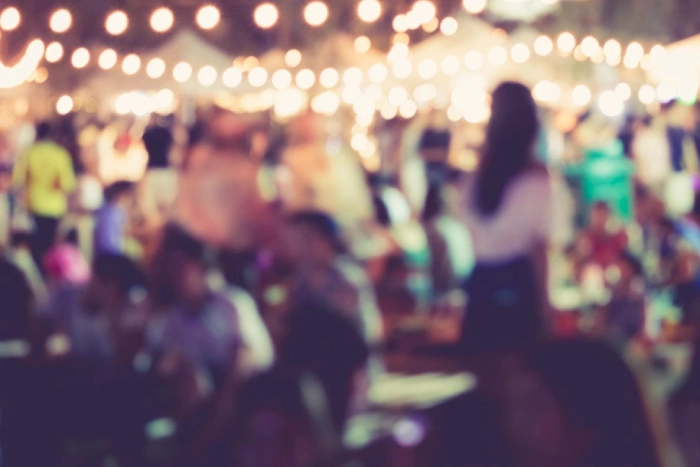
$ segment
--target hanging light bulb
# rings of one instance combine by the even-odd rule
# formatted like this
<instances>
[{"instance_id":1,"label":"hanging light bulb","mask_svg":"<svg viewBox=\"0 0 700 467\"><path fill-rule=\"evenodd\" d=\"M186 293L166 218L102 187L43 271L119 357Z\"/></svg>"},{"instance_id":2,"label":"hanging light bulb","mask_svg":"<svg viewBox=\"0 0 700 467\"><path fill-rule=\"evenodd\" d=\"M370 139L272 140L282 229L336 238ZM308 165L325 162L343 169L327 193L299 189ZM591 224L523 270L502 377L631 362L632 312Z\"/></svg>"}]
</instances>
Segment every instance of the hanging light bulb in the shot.
<instances>
[{"instance_id":1,"label":"hanging light bulb","mask_svg":"<svg viewBox=\"0 0 700 467\"><path fill-rule=\"evenodd\" d=\"M90 60L90 53L86 48L82 47L75 50L72 56L72 64L75 68L80 69L85 68L88 64Z\"/></svg>"},{"instance_id":2,"label":"hanging light bulb","mask_svg":"<svg viewBox=\"0 0 700 467\"><path fill-rule=\"evenodd\" d=\"M309 25L313 27L317 27L323 25L327 21L329 14L329 10L326 4L322 1L318 0L315 0L310 2L305 6L304 11L304 19Z\"/></svg>"},{"instance_id":3,"label":"hanging light bulb","mask_svg":"<svg viewBox=\"0 0 700 467\"><path fill-rule=\"evenodd\" d=\"M162 59L158 58L153 58L147 65L146 72L149 77L153 79L157 79L161 77L165 73L166 65Z\"/></svg>"},{"instance_id":4,"label":"hanging light bulb","mask_svg":"<svg viewBox=\"0 0 700 467\"><path fill-rule=\"evenodd\" d=\"M101 68L105 70L109 70L113 68L116 64L118 59L117 54L113 49L105 49L100 55L98 59L98 64Z\"/></svg>"},{"instance_id":5,"label":"hanging light bulb","mask_svg":"<svg viewBox=\"0 0 700 467\"><path fill-rule=\"evenodd\" d=\"M178 82L183 83L187 81L191 78L193 71L192 67L189 63L185 62L180 62L174 67L173 71L173 75L174 79Z\"/></svg>"},{"instance_id":6,"label":"hanging light bulb","mask_svg":"<svg viewBox=\"0 0 700 467\"><path fill-rule=\"evenodd\" d=\"M267 1L257 6L254 12L254 20L257 26L263 29L270 29L277 24L279 17L279 11L276 5Z\"/></svg>"},{"instance_id":7,"label":"hanging light bulb","mask_svg":"<svg viewBox=\"0 0 700 467\"><path fill-rule=\"evenodd\" d=\"M54 12L51 16L50 21L50 27L53 32L59 34L65 33L71 28L72 24L72 16L70 12L66 9L59 9Z\"/></svg>"},{"instance_id":8,"label":"hanging light bulb","mask_svg":"<svg viewBox=\"0 0 700 467\"><path fill-rule=\"evenodd\" d=\"M122 63L122 70L125 74L129 75L133 75L137 73L141 66L141 59L135 54L128 54L124 59Z\"/></svg>"},{"instance_id":9,"label":"hanging light bulb","mask_svg":"<svg viewBox=\"0 0 700 467\"><path fill-rule=\"evenodd\" d=\"M220 9L213 5L205 5L198 10L196 17L196 21L200 28L206 30L210 30L216 27L219 23L221 19L221 14Z\"/></svg>"},{"instance_id":10,"label":"hanging light bulb","mask_svg":"<svg viewBox=\"0 0 700 467\"><path fill-rule=\"evenodd\" d=\"M105 28L108 33L115 36L123 34L127 30L129 23L128 17L124 11L117 10L110 13L107 17L105 21Z\"/></svg>"},{"instance_id":11,"label":"hanging light bulb","mask_svg":"<svg viewBox=\"0 0 700 467\"><path fill-rule=\"evenodd\" d=\"M383 11L381 3L377 0L361 0L358 4L357 8L357 12L358 16L363 22L370 23L376 22L381 16Z\"/></svg>"},{"instance_id":12,"label":"hanging light bulb","mask_svg":"<svg viewBox=\"0 0 700 467\"><path fill-rule=\"evenodd\" d=\"M14 7L9 7L0 12L0 28L6 31L10 31L14 30L18 28L21 22L21 15L18 9Z\"/></svg>"},{"instance_id":13,"label":"hanging light bulb","mask_svg":"<svg viewBox=\"0 0 700 467\"><path fill-rule=\"evenodd\" d=\"M173 27L175 18L173 12L169 8L165 7L160 7L153 11L150 19L150 23L151 27L155 32L160 33L164 33L168 31Z\"/></svg>"},{"instance_id":14,"label":"hanging light bulb","mask_svg":"<svg viewBox=\"0 0 700 467\"><path fill-rule=\"evenodd\" d=\"M45 57L48 63L55 63L59 61L63 58L64 54L64 50L62 45L58 42L51 42L47 47L45 53Z\"/></svg>"}]
</instances>

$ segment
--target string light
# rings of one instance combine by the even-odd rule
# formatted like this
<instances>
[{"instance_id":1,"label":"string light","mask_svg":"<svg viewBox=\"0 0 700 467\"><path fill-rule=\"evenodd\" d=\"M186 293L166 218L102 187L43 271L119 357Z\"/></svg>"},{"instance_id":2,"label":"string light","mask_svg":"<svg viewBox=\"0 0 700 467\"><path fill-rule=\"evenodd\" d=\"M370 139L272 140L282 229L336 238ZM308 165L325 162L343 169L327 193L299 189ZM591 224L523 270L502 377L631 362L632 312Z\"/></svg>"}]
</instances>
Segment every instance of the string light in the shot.
<instances>
[{"instance_id":1,"label":"string light","mask_svg":"<svg viewBox=\"0 0 700 467\"><path fill-rule=\"evenodd\" d=\"M193 71L192 67L189 63L185 62L180 62L174 67L173 72L173 77L177 82L182 83L186 82L191 78Z\"/></svg>"},{"instance_id":2,"label":"string light","mask_svg":"<svg viewBox=\"0 0 700 467\"><path fill-rule=\"evenodd\" d=\"M483 65L484 61L484 57L482 53L478 51L471 51L466 54L465 59L465 64L468 69L474 71L478 70Z\"/></svg>"},{"instance_id":3,"label":"string light","mask_svg":"<svg viewBox=\"0 0 700 467\"><path fill-rule=\"evenodd\" d=\"M355 67L351 67L346 70L343 75L343 83L347 86L361 86L363 79L363 73L359 68Z\"/></svg>"},{"instance_id":4,"label":"string light","mask_svg":"<svg viewBox=\"0 0 700 467\"><path fill-rule=\"evenodd\" d=\"M254 20L257 26L263 29L269 29L276 25L279 19L279 11L276 5L266 2L258 5L254 11Z\"/></svg>"},{"instance_id":5,"label":"string light","mask_svg":"<svg viewBox=\"0 0 700 467\"><path fill-rule=\"evenodd\" d=\"M505 49L501 46L494 46L489 50L488 55L489 62L494 66L498 66L502 65L506 62L507 58L507 53Z\"/></svg>"},{"instance_id":6,"label":"string light","mask_svg":"<svg viewBox=\"0 0 700 467\"><path fill-rule=\"evenodd\" d=\"M56 110L59 115L66 115L72 111L74 106L73 99L67 95L62 95L58 100L56 104Z\"/></svg>"},{"instance_id":7,"label":"string light","mask_svg":"<svg viewBox=\"0 0 700 467\"><path fill-rule=\"evenodd\" d=\"M105 49L100 55L98 59L98 65L104 70L109 70L113 68L116 64L118 60L117 53L112 49Z\"/></svg>"},{"instance_id":8,"label":"string light","mask_svg":"<svg viewBox=\"0 0 700 467\"><path fill-rule=\"evenodd\" d=\"M583 85L578 85L573 89L572 94L572 100L574 104L580 107L584 107L588 105L592 98L592 94L590 90L587 86Z\"/></svg>"},{"instance_id":9,"label":"string light","mask_svg":"<svg viewBox=\"0 0 700 467\"><path fill-rule=\"evenodd\" d=\"M117 10L110 13L107 17L105 23L105 28L108 33L115 36L123 34L127 30L129 23L128 17L124 11Z\"/></svg>"},{"instance_id":10,"label":"string light","mask_svg":"<svg viewBox=\"0 0 700 467\"><path fill-rule=\"evenodd\" d=\"M339 81L339 77L338 73L335 69L331 68L326 68L320 73L319 80L321 85L326 88L332 88L336 86Z\"/></svg>"},{"instance_id":11,"label":"string light","mask_svg":"<svg viewBox=\"0 0 700 467\"><path fill-rule=\"evenodd\" d=\"M369 51L371 47L371 40L366 36L359 36L355 41L354 43L354 47L357 53L365 53Z\"/></svg>"},{"instance_id":12,"label":"string light","mask_svg":"<svg viewBox=\"0 0 700 467\"><path fill-rule=\"evenodd\" d=\"M50 21L50 28L54 33L61 34L67 32L71 28L72 24L72 16L70 12L66 9L59 9L54 12L51 16Z\"/></svg>"},{"instance_id":13,"label":"string light","mask_svg":"<svg viewBox=\"0 0 700 467\"><path fill-rule=\"evenodd\" d=\"M412 7L412 11L418 16L420 25L426 24L436 18L437 13L437 9L435 5L432 1L428 0L417 0Z\"/></svg>"},{"instance_id":14,"label":"string light","mask_svg":"<svg viewBox=\"0 0 700 467\"><path fill-rule=\"evenodd\" d=\"M653 86L647 84L642 86L639 90L638 97L641 103L648 105L652 104L656 99L656 91Z\"/></svg>"},{"instance_id":15,"label":"string light","mask_svg":"<svg viewBox=\"0 0 700 467\"><path fill-rule=\"evenodd\" d=\"M597 39L591 36L587 36L582 40L581 45L581 50L583 54L587 57L591 58L597 55L600 49L600 45Z\"/></svg>"},{"instance_id":16,"label":"string light","mask_svg":"<svg viewBox=\"0 0 700 467\"><path fill-rule=\"evenodd\" d=\"M222 76L222 80L225 86L230 88L234 88L238 86L242 81L242 73L240 69L235 67L231 67L225 70Z\"/></svg>"},{"instance_id":17,"label":"string light","mask_svg":"<svg viewBox=\"0 0 700 467\"><path fill-rule=\"evenodd\" d=\"M438 65L434 60L430 59L425 59L419 64L418 69L418 75L423 79L428 80L433 78L436 76L438 69Z\"/></svg>"},{"instance_id":18,"label":"string light","mask_svg":"<svg viewBox=\"0 0 700 467\"><path fill-rule=\"evenodd\" d=\"M440 29L443 34L447 36L452 36L457 32L458 28L458 23L456 19L452 17L447 17L443 19L440 25Z\"/></svg>"},{"instance_id":19,"label":"string light","mask_svg":"<svg viewBox=\"0 0 700 467\"><path fill-rule=\"evenodd\" d=\"M626 83L622 82L616 86L615 91L618 95L623 101L628 101L631 97L632 91L630 85Z\"/></svg>"},{"instance_id":20,"label":"string light","mask_svg":"<svg viewBox=\"0 0 700 467\"><path fill-rule=\"evenodd\" d=\"M141 66L141 60L138 55L134 54L128 54L124 59L122 63L122 70L125 74L130 75L135 75L139 70Z\"/></svg>"},{"instance_id":21,"label":"string light","mask_svg":"<svg viewBox=\"0 0 700 467\"><path fill-rule=\"evenodd\" d=\"M487 0L463 0L463 6L467 12L475 15L483 12L486 8L487 4Z\"/></svg>"},{"instance_id":22,"label":"string light","mask_svg":"<svg viewBox=\"0 0 700 467\"><path fill-rule=\"evenodd\" d=\"M425 32L430 34L431 33L435 32L438 28L439 26L439 22L437 18L434 18L429 21L423 24L422 27Z\"/></svg>"},{"instance_id":23,"label":"string light","mask_svg":"<svg viewBox=\"0 0 700 467\"><path fill-rule=\"evenodd\" d=\"M617 93L613 91L605 91L600 97L598 101L599 108L603 114L609 117L616 117L624 114L625 106L623 101Z\"/></svg>"},{"instance_id":24,"label":"string light","mask_svg":"<svg viewBox=\"0 0 700 467\"><path fill-rule=\"evenodd\" d=\"M44 43L38 39L34 39L28 46L24 54L14 66L9 67L0 63L0 88L7 89L18 86L27 81L37 71L37 67L45 52Z\"/></svg>"},{"instance_id":25,"label":"string light","mask_svg":"<svg viewBox=\"0 0 700 467\"><path fill-rule=\"evenodd\" d=\"M251 86L258 88L264 86L267 81L268 77L267 71L263 68L258 66L251 69L248 74L248 80Z\"/></svg>"},{"instance_id":26,"label":"string light","mask_svg":"<svg viewBox=\"0 0 700 467\"><path fill-rule=\"evenodd\" d=\"M283 90L289 88L292 83L292 78L291 74L288 70L284 69L280 69L275 72L272 76L272 84L275 89L279 90Z\"/></svg>"},{"instance_id":27,"label":"string light","mask_svg":"<svg viewBox=\"0 0 700 467\"><path fill-rule=\"evenodd\" d=\"M161 7L153 11L150 20L150 25L153 30L158 33L164 33L168 31L173 27L174 21L174 16L173 11L166 7Z\"/></svg>"},{"instance_id":28,"label":"string light","mask_svg":"<svg viewBox=\"0 0 700 467\"><path fill-rule=\"evenodd\" d=\"M307 4L304 10L304 19L309 25L313 27L317 27L323 25L327 21L329 14L329 10L326 4L322 1L318 0L314 0Z\"/></svg>"},{"instance_id":29,"label":"string light","mask_svg":"<svg viewBox=\"0 0 700 467\"><path fill-rule=\"evenodd\" d=\"M511 57L514 62L520 64L525 63L530 57L531 52L528 46L522 43L517 43L519 44L514 45L511 51Z\"/></svg>"},{"instance_id":30,"label":"string light","mask_svg":"<svg viewBox=\"0 0 700 467\"><path fill-rule=\"evenodd\" d=\"M157 79L161 77L165 73L166 65L162 59L158 58L153 58L147 65L146 72L149 77L153 79Z\"/></svg>"},{"instance_id":31,"label":"string light","mask_svg":"<svg viewBox=\"0 0 700 467\"><path fill-rule=\"evenodd\" d=\"M564 32L559 35L557 42L557 46L561 53L565 54L569 54L574 51L574 49L576 46L576 40L572 33L568 32Z\"/></svg>"},{"instance_id":32,"label":"string light","mask_svg":"<svg viewBox=\"0 0 700 467\"><path fill-rule=\"evenodd\" d=\"M64 54L64 50L62 45L58 42L51 42L47 47L45 53L45 57L48 63L55 63L59 61L63 58Z\"/></svg>"},{"instance_id":33,"label":"string light","mask_svg":"<svg viewBox=\"0 0 700 467\"><path fill-rule=\"evenodd\" d=\"M285 55L285 63L288 67L293 68L299 66L302 60L302 55L300 51L296 49L290 49Z\"/></svg>"},{"instance_id":34,"label":"string light","mask_svg":"<svg viewBox=\"0 0 700 467\"><path fill-rule=\"evenodd\" d=\"M77 69L81 69L86 67L90 60L90 53L86 48L82 47L77 49L73 52L71 61L73 66Z\"/></svg>"},{"instance_id":35,"label":"string light","mask_svg":"<svg viewBox=\"0 0 700 467\"><path fill-rule=\"evenodd\" d=\"M6 31L10 31L14 30L18 28L21 22L21 15L18 9L14 7L9 7L4 9L0 15L0 28Z\"/></svg>"},{"instance_id":36,"label":"string light","mask_svg":"<svg viewBox=\"0 0 700 467\"><path fill-rule=\"evenodd\" d=\"M536 84L532 91L533 97L537 100L541 102L552 103L556 102L561 96L561 90L558 85L547 80L543 80Z\"/></svg>"},{"instance_id":37,"label":"string light","mask_svg":"<svg viewBox=\"0 0 700 467\"><path fill-rule=\"evenodd\" d=\"M460 66L460 62L458 58L451 55L446 56L441 62L440 67L443 73L449 76L457 74L459 71Z\"/></svg>"},{"instance_id":38,"label":"string light","mask_svg":"<svg viewBox=\"0 0 700 467\"><path fill-rule=\"evenodd\" d=\"M197 77L200 84L207 87L212 85L217 81L218 74L215 68L211 66L203 66L199 71Z\"/></svg>"},{"instance_id":39,"label":"string light","mask_svg":"<svg viewBox=\"0 0 700 467\"><path fill-rule=\"evenodd\" d=\"M221 12L216 6L212 5L205 5L198 10L196 17L196 21L200 28L206 30L210 30L216 27L219 23L221 19Z\"/></svg>"},{"instance_id":40,"label":"string light","mask_svg":"<svg viewBox=\"0 0 700 467\"><path fill-rule=\"evenodd\" d=\"M383 11L381 3L377 0L361 0L358 4L357 8L357 12L358 16L363 22L370 23L376 22L381 16Z\"/></svg>"},{"instance_id":41,"label":"string light","mask_svg":"<svg viewBox=\"0 0 700 467\"><path fill-rule=\"evenodd\" d=\"M406 15L403 14L399 14L394 18L392 22L392 26L395 32L406 32L408 29L408 23Z\"/></svg>"},{"instance_id":42,"label":"string light","mask_svg":"<svg viewBox=\"0 0 700 467\"><path fill-rule=\"evenodd\" d=\"M386 66L382 63L378 63L371 66L368 72L368 77L371 82L377 84L381 84L387 79L388 75L388 70Z\"/></svg>"},{"instance_id":43,"label":"string light","mask_svg":"<svg viewBox=\"0 0 700 467\"><path fill-rule=\"evenodd\" d=\"M314 112L325 115L330 116L334 115L337 111L340 104L339 98L334 92L326 91L319 95L314 98L311 103L311 107Z\"/></svg>"},{"instance_id":44,"label":"string light","mask_svg":"<svg viewBox=\"0 0 700 467\"><path fill-rule=\"evenodd\" d=\"M537 54L541 56L546 56L550 54L553 50L554 46L553 41L547 36L543 35L538 37L535 41L534 45L534 49Z\"/></svg>"},{"instance_id":45,"label":"string light","mask_svg":"<svg viewBox=\"0 0 700 467\"><path fill-rule=\"evenodd\" d=\"M315 75L313 71L309 69L301 69L297 74L295 80L296 85L301 89L306 90L310 89L315 83Z\"/></svg>"}]
</instances>

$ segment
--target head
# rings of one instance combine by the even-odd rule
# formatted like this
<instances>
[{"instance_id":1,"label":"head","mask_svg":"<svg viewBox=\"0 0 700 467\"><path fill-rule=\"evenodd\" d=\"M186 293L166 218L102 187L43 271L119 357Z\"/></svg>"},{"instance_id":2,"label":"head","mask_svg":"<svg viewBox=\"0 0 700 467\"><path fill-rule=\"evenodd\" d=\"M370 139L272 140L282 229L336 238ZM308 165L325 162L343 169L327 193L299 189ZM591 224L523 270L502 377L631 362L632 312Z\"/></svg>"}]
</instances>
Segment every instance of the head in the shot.
<instances>
[{"instance_id":1,"label":"head","mask_svg":"<svg viewBox=\"0 0 700 467\"><path fill-rule=\"evenodd\" d=\"M179 303L195 307L204 303L210 295L210 288L207 276L214 265L214 253L204 244L179 227L170 224L165 230L158 253L155 259L152 282L152 297L154 301L162 306L169 306Z\"/></svg>"},{"instance_id":2,"label":"head","mask_svg":"<svg viewBox=\"0 0 700 467\"><path fill-rule=\"evenodd\" d=\"M344 427L348 414L350 403L360 386L360 376L369 358L369 349L362 336L353 323L343 315L333 310L316 307L299 308L292 312L288 327L288 332L279 354L279 367L294 374L311 373L319 379L324 387L333 422L339 430Z\"/></svg>"},{"instance_id":3,"label":"head","mask_svg":"<svg viewBox=\"0 0 700 467\"><path fill-rule=\"evenodd\" d=\"M118 181L106 187L104 194L105 203L112 205L123 207L126 207L134 201L135 189L135 184L128 181Z\"/></svg>"},{"instance_id":4,"label":"head","mask_svg":"<svg viewBox=\"0 0 700 467\"><path fill-rule=\"evenodd\" d=\"M85 293L85 304L88 310L95 312L105 310L109 311L120 310L131 301L134 293L145 288L145 276L138 266L126 256L110 254L102 254L95 259L92 270L92 276Z\"/></svg>"},{"instance_id":5,"label":"head","mask_svg":"<svg viewBox=\"0 0 700 467\"><path fill-rule=\"evenodd\" d=\"M529 351L524 357L521 365L507 376L504 410L505 432L516 457L526 466L552 465L559 466L629 465L651 467L659 465L648 419L637 381L622 359L611 348L601 343L575 340L544 343Z\"/></svg>"},{"instance_id":6,"label":"head","mask_svg":"<svg viewBox=\"0 0 700 467\"><path fill-rule=\"evenodd\" d=\"M51 249L44 258L44 267L48 281L54 285L84 285L89 281L90 275L90 267L79 248L73 244L67 243L62 243Z\"/></svg>"},{"instance_id":7,"label":"head","mask_svg":"<svg viewBox=\"0 0 700 467\"><path fill-rule=\"evenodd\" d=\"M27 280L23 274L18 268L8 261L4 259L0 259L0 297L2 297L2 313L0 313L0 340L15 339L23 339L29 336L29 327L30 316L33 306L33 296Z\"/></svg>"},{"instance_id":8,"label":"head","mask_svg":"<svg viewBox=\"0 0 700 467\"><path fill-rule=\"evenodd\" d=\"M45 121L38 124L36 128L36 139L39 141L46 140L50 138L52 133L52 128L50 122Z\"/></svg>"},{"instance_id":9,"label":"head","mask_svg":"<svg viewBox=\"0 0 700 467\"><path fill-rule=\"evenodd\" d=\"M485 146L477 176L478 188L476 199L476 206L481 215L492 215L498 210L507 186L517 175L524 171L533 160L533 149L537 140L540 127L537 107L529 89L521 84L513 82L505 82L496 89L492 96L491 118L487 127Z\"/></svg>"},{"instance_id":10,"label":"head","mask_svg":"<svg viewBox=\"0 0 700 467\"><path fill-rule=\"evenodd\" d=\"M592 206L590 214L590 226L593 230L603 232L601 231L606 231L612 216L612 213L610 207L606 202L602 201L598 201Z\"/></svg>"},{"instance_id":11,"label":"head","mask_svg":"<svg viewBox=\"0 0 700 467\"><path fill-rule=\"evenodd\" d=\"M334 261L338 254L344 252L344 247L341 237L340 228L333 218L324 213L315 211L308 211L294 214L288 218L287 241L287 253L290 260L302 266L328 266Z\"/></svg>"},{"instance_id":12,"label":"head","mask_svg":"<svg viewBox=\"0 0 700 467\"><path fill-rule=\"evenodd\" d=\"M636 256L629 252L624 252L620 257L618 261L618 266L620 273L620 280L622 284L628 284L636 280L644 277L644 271L642 263Z\"/></svg>"},{"instance_id":13,"label":"head","mask_svg":"<svg viewBox=\"0 0 700 467\"><path fill-rule=\"evenodd\" d=\"M424 222L428 222L437 218L445 211L445 203L442 185L435 183L430 185L426 197L424 208L421 217Z\"/></svg>"}]
</instances>

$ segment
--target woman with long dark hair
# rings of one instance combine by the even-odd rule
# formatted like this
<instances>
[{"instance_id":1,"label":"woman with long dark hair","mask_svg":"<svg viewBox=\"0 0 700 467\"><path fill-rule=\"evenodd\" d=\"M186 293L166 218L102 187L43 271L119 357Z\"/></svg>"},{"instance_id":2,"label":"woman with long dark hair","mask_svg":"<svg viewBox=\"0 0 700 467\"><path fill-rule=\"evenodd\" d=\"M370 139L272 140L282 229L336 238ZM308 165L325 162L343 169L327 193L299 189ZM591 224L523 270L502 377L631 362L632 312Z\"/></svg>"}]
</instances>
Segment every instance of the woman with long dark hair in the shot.
<instances>
[{"instance_id":1,"label":"woman with long dark hair","mask_svg":"<svg viewBox=\"0 0 700 467\"><path fill-rule=\"evenodd\" d=\"M472 237L476 261L476 267L467 285L468 307L463 327L463 344L472 350L487 351L504 350L526 344L536 339L543 329L543 310L548 306L547 289L547 250L551 220L551 194L550 179L546 168L535 160L534 150L540 129L537 107L528 88L519 83L505 82L496 89L492 97L492 116L487 128L485 146L476 176L464 186L462 213Z\"/></svg>"}]
</instances>

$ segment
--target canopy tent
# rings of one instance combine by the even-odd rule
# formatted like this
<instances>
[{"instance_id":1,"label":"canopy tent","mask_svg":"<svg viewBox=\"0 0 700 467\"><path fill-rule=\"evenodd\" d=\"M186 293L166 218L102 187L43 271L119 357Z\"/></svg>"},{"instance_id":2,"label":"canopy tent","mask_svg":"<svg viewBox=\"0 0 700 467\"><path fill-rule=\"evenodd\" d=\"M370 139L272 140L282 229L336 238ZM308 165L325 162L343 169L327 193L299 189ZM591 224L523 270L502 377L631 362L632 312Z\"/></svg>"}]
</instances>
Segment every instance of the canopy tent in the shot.
<instances>
[{"instance_id":1,"label":"canopy tent","mask_svg":"<svg viewBox=\"0 0 700 467\"><path fill-rule=\"evenodd\" d=\"M681 85L685 83L693 83L697 84L700 79L700 34L666 46L666 54L660 53L656 55L652 54L651 59L651 67L649 73L649 77L654 81L658 83L663 82L669 82L677 85Z\"/></svg>"},{"instance_id":2,"label":"canopy tent","mask_svg":"<svg viewBox=\"0 0 700 467\"><path fill-rule=\"evenodd\" d=\"M231 92L229 88L225 87L221 78L221 74L232 66L232 57L221 51L190 30L182 30L174 35L160 47L141 56L141 68L135 75L126 75L121 70L117 71L113 70L100 71L88 80L85 87L90 93L101 96L118 94L135 90L150 91L155 91L167 88L178 94L192 97L209 96L222 91ZM166 63L166 71L160 78L154 79L147 76L146 69L149 62L157 57ZM217 73L217 80L211 86L204 86L198 82L197 75L200 69L207 66L213 67ZM178 63L188 63L192 69L192 76L184 82L179 82L173 78L173 69Z\"/></svg>"}]
</instances>

